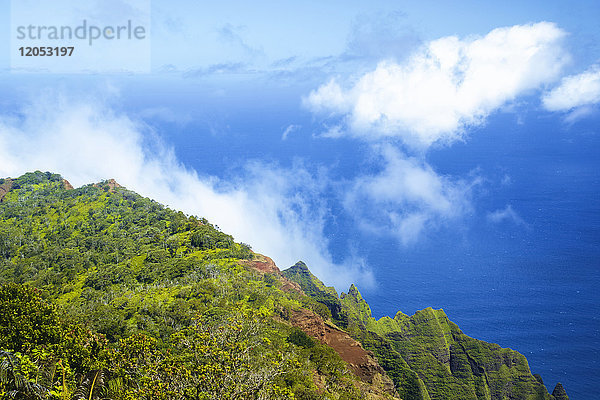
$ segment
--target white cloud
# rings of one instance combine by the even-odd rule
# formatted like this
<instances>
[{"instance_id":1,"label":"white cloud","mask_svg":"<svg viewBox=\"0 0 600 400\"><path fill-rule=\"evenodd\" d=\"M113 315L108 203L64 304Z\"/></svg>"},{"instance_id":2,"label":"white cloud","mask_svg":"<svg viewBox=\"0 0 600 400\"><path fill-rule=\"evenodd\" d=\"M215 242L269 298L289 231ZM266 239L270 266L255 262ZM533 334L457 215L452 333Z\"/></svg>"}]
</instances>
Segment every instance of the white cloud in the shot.
<instances>
[{"instance_id":1,"label":"white cloud","mask_svg":"<svg viewBox=\"0 0 600 400\"><path fill-rule=\"evenodd\" d=\"M555 80L569 58L563 50L561 43L565 33L552 23L543 22L529 25L520 25L495 29L483 37L461 39L451 36L431 41L402 64L386 61L380 63L374 71L364 74L346 90L334 79L313 91L304 99L304 105L314 112L342 118L346 133L369 140L375 140L385 137L398 137L411 146L422 149L437 141L450 142L460 139L465 127L481 125L489 114L528 91L539 87Z\"/></svg>"},{"instance_id":2,"label":"white cloud","mask_svg":"<svg viewBox=\"0 0 600 400\"><path fill-rule=\"evenodd\" d=\"M570 76L563 78L559 86L548 92L543 96L542 101L545 108L550 111L567 111L600 103L600 65L594 65L586 71L580 74Z\"/></svg>"},{"instance_id":3,"label":"white cloud","mask_svg":"<svg viewBox=\"0 0 600 400\"><path fill-rule=\"evenodd\" d=\"M455 221L470 208L470 193L473 185L478 184L478 179L468 181L456 181L438 174L427 164L415 158L407 157L390 145L378 147L378 150L383 158L384 168L380 173L357 178L352 189L345 198L345 207L358 221L361 227L372 232L393 234L405 245L412 244L420 238L426 229L434 229L448 222Z\"/></svg>"},{"instance_id":4,"label":"white cloud","mask_svg":"<svg viewBox=\"0 0 600 400\"><path fill-rule=\"evenodd\" d=\"M489 222L496 223L501 223L505 221L511 222L517 225L528 227L528 225L518 214L512 207L511 205L507 205L504 209L500 209L493 212L488 213L487 218Z\"/></svg>"},{"instance_id":5,"label":"white cloud","mask_svg":"<svg viewBox=\"0 0 600 400\"><path fill-rule=\"evenodd\" d=\"M53 171L61 174L75 186L112 178L128 188L183 212L205 217L238 240L251 244L255 250L272 257L281 268L287 268L302 259L324 281L344 290L352 281L366 286L373 284L373 276L361 263L351 259L341 264L333 264L323 232L326 209L321 193L327 183L326 177L312 174L300 164L288 169L257 162L248 162L244 173L231 183L212 176L202 176L180 164L171 150L148 138L152 136L145 124L113 111L102 104L69 101L59 96L39 101L23 109L18 118L0 117L0 177L17 176L31 170Z\"/></svg>"},{"instance_id":6,"label":"white cloud","mask_svg":"<svg viewBox=\"0 0 600 400\"><path fill-rule=\"evenodd\" d=\"M290 134L296 131L302 127L299 125L292 124L288 126L284 131L281 138L282 140L286 140Z\"/></svg>"},{"instance_id":7,"label":"white cloud","mask_svg":"<svg viewBox=\"0 0 600 400\"><path fill-rule=\"evenodd\" d=\"M597 110L595 106L589 105L581 106L574 109L567 113L568 114L564 117L564 121L568 124L573 124L578 121L594 114Z\"/></svg>"},{"instance_id":8,"label":"white cloud","mask_svg":"<svg viewBox=\"0 0 600 400\"><path fill-rule=\"evenodd\" d=\"M316 90L312 91L307 98L303 99L304 105L310 108L312 112L321 113L329 112L332 114L342 114L347 112L352 105L352 100L348 94L344 92L338 83L332 78L328 83L321 86Z\"/></svg>"}]
</instances>

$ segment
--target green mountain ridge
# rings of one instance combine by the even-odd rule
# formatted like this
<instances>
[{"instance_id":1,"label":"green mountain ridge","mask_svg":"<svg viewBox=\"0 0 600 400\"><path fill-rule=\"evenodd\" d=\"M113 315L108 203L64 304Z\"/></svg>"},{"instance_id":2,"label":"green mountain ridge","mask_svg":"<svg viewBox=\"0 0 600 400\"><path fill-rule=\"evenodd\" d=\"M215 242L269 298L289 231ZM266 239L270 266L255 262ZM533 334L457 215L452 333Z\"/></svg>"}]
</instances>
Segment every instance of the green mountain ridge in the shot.
<instances>
[{"instance_id":1,"label":"green mountain ridge","mask_svg":"<svg viewBox=\"0 0 600 400\"><path fill-rule=\"evenodd\" d=\"M336 320L368 350L372 351L394 382L400 396L405 399L563 399L566 394L561 384L557 384L552 396L548 393L540 378L532 375L525 357L516 351L471 338L463 333L458 326L450 321L443 310L425 309L410 317L399 311L394 318L383 317L378 320L372 317L371 310L355 285L351 285L347 293L343 293L338 297L333 288L325 287L308 269L304 263L299 263L282 272L287 278L300 284L307 294L341 316Z\"/></svg>"},{"instance_id":2,"label":"green mountain ridge","mask_svg":"<svg viewBox=\"0 0 600 400\"><path fill-rule=\"evenodd\" d=\"M185 215L136 194L110 180L75 189L59 175L37 171L14 179L0 179L0 399L399 399L567 399L566 393L559 383L551 396L540 380L531 375L524 355L467 337L440 310L426 309L410 317L401 313L376 320L355 285L339 296L333 287L327 287L301 262L281 272L269 258L256 253L203 219Z\"/></svg>"}]
</instances>

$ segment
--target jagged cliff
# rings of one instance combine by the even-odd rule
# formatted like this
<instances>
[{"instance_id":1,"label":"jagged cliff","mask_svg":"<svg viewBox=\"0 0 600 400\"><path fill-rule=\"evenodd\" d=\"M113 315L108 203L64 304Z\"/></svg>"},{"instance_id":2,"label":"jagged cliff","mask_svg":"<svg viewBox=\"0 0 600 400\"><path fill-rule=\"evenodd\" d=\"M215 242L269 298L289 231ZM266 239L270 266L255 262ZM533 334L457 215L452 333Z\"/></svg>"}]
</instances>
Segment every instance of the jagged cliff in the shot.
<instances>
[{"instance_id":1,"label":"jagged cliff","mask_svg":"<svg viewBox=\"0 0 600 400\"><path fill-rule=\"evenodd\" d=\"M320 342L330 347L347 363L351 370L360 380L363 384L361 390L367 395L368 399L399 398L393 382L375 358L372 352L365 350L360 342L353 338L346 332L320 315L308 308L296 308L289 311L282 320L286 321ZM244 260L240 263L262 274L268 274L275 277L280 281L282 290L294 292L304 295L309 286L305 285L304 290L297 282L286 278L284 274L275 264L272 259L260 254L256 254L252 260ZM308 273L313 277L312 281L321 289L330 293L333 288L326 287L306 269ZM316 291L312 291L312 295L316 295Z\"/></svg>"},{"instance_id":2,"label":"jagged cliff","mask_svg":"<svg viewBox=\"0 0 600 400\"><path fill-rule=\"evenodd\" d=\"M393 380L402 399L494 399L560 399L567 398L562 385L558 384L552 395L548 393L544 385L531 374L526 358L518 352L472 338L462 333L458 326L450 321L443 310L424 309L411 316L398 312L394 318L384 317L378 320L372 318L370 307L353 284L349 290L338 297L333 288L327 287L312 274L304 263L300 262L283 272L284 276L300 285L307 294L328 307L337 322L353 337L360 341L365 348L373 352Z\"/></svg>"}]
</instances>

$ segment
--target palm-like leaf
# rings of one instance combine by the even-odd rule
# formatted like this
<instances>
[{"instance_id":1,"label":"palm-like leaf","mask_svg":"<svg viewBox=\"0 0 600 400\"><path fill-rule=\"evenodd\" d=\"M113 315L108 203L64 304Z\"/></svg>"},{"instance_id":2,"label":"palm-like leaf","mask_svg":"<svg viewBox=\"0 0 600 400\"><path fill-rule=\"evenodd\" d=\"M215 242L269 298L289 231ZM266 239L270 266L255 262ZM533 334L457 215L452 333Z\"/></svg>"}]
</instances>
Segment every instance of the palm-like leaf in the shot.
<instances>
[{"instance_id":1,"label":"palm-like leaf","mask_svg":"<svg viewBox=\"0 0 600 400\"><path fill-rule=\"evenodd\" d=\"M92 400L101 399L103 394L106 390L105 378L106 378L104 370L98 370L90 372L86 375L79 386L76 390L71 400Z\"/></svg>"},{"instance_id":2,"label":"palm-like leaf","mask_svg":"<svg viewBox=\"0 0 600 400\"><path fill-rule=\"evenodd\" d=\"M9 398L18 399L36 399L43 399L44 395L47 391L47 389L33 381L31 381L21 374L19 370L20 362L19 358L11 352L5 351L0 351L0 383L4 386Z\"/></svg>"}]
</instances>

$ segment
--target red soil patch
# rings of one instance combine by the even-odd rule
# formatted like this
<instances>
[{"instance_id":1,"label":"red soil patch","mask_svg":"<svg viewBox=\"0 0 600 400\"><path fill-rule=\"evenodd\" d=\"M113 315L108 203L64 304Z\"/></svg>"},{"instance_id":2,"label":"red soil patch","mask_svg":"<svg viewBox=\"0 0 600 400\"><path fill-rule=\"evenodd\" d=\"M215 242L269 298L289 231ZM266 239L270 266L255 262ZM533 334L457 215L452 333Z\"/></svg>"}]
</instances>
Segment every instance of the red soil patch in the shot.
<instances>
[{"instance_id":1,"label":"red soil patch","mask_svg":"<svg viewBox=\"0 0 600 400\"><path fill-rule=\"evenodd\" d=\"M10 178L6 178L2 184L0 184L0 203L4 197L12 188L13 184L13 180Z\"/></svg>"},{"instance_id":2,"label":"red soil patch","mask_svg":"<svg viewBox=\"0 0 600 400\"><path fill-rule=\"evenodd\" d=\"M284 277L279 269L271 258L255 252L255 256L253 260L241 260L240 264L249 268L262 274L268 273L276 277L282 283L281 290L288 292L295 291L302 294L303 292L298 284L290 281Z\"/></svg>"}]
</instances>

